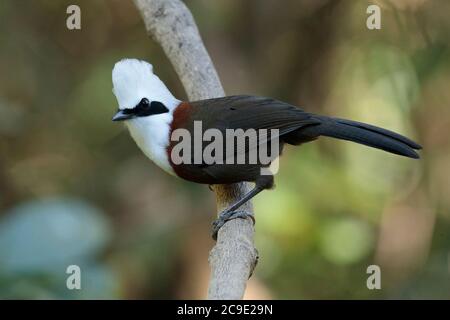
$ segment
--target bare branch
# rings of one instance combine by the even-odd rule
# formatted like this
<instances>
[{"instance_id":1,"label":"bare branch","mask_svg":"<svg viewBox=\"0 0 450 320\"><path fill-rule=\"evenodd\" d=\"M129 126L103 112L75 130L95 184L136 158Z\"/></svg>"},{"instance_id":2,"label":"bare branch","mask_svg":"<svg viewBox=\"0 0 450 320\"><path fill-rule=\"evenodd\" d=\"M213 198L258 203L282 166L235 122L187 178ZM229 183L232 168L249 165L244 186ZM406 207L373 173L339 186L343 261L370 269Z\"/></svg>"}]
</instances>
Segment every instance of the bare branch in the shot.
<instances>
[{"instance_id":1,"label":"bare branch","mask_svg":"<svg viewBox=\"0 0 450 320\"><path fill-rule=\"evenodd\" d=\"M192 15L183 2L179 0L134 0L135 4L142 16L147 30L154 40L160 44L174 67L191 101L224 96L224 91L212 62L205 48ZM211 268L211 274L208 292L208 299L242 299L245 291L247 281L257 262L257 252L253 243L254 228L251 219L236 219L228 222L221 228L218 234L218 241L210 253L209 261ZM250 188L246 182L240 184L215 186L218 212L240 198ZM249 201L242 209L253 213L252 205Z\"/></svg>"}]
</instances>

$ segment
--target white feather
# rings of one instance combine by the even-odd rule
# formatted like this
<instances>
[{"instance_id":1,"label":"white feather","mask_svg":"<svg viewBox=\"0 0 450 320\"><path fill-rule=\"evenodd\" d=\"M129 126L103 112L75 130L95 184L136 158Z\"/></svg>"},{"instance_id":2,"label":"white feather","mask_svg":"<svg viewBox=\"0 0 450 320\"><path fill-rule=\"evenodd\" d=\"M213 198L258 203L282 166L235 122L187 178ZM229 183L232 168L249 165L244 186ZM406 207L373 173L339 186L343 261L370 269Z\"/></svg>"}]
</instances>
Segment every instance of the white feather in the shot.
<instances>
[{"instance_id":1,"label":"white feather","mask_svg":"<svg viewBox=\"0 0 450 320\"><path fill-rule=\"evenodd\" d=\"M174 174L167 155L167 148L169 144L170 125L173 118L173 110L182 102L175 98L161 80L154 74L152 65L144 61L133 59L125 59L116 63L112 71L113 91L117 99L119 105L119 109L129 108L133 108L140 102L142 98L146 98L150 101L158 101L162 103L169 109L169 113L139 117L125 121L131 135L143 153L160 167L170 174Z\"/></svg>"}]
</instances>

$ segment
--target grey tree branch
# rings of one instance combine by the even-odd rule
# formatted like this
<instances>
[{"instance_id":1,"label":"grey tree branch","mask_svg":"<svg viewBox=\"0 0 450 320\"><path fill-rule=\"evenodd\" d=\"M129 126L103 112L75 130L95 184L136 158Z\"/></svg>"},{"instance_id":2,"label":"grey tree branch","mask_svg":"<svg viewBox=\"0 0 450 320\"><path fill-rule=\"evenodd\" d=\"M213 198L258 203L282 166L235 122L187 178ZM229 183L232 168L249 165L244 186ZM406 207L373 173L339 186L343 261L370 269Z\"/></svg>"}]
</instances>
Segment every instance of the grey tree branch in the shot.
<instances>
[{"instance_id":1,"label":"grey tree branch","mask_svg":"<svg viewBox=\"0 0 450 320\"><path fill-rule=\"evenodd\" d=\"M160 44L174 67L191 101L224 96L225 94L213 64L205 48L192 15L183 2L179 0L134 0L136 6L140 12L148 32L156 42ZM253 243L254 228L251 219L236 219L228 222L219 230L217 243L210 253L209 260L211 272L208 294L208 299L242 299L245 291L247 281L257 262L257 252ZM219 185L214 187L219 212L226 207L240 198L250 189L247 183L242 183L231 185ZM252 204L248 202L242 209L246 210L253 214Z\"/></svg>"}]
</instances>

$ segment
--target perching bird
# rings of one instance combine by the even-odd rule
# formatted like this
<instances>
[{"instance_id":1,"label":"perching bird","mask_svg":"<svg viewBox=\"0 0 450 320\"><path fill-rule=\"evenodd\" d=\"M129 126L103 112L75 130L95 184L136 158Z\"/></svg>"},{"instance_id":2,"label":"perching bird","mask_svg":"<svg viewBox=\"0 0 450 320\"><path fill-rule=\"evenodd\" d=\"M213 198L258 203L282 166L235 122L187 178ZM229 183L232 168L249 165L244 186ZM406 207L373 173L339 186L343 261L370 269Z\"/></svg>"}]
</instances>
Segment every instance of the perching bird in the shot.
<instances>
[{"instance_id":1,"label":"perching bird","mask_svg":"<svg viewBox=\"0 0 450 320\"><path fill-rule=\"evenodd\" d=\"M277 156L285 144L297 145L314 140L321 136L331 137L355 142L411 158L420 158L415 150L422 149L420 145L401 135L388 130L363 123L309 113L287 103L268 98L244 95L232 96L190 102L177 100L160 79L154 74L152 65L144 61L133 59L125 59L116 63L112 71L113 91L120 106L112 121L125 121L131 135L144 154L168 173L193 182L207 184L226 184L246 181L255 183L255 187L241 199L223 211L213 225L213 237L215 238L220 227L230 219L247 217L245 213L236 209L263 190L271 188L274 180L273 176L260 170L268 165L259 161L255 163L246 162L242 164L230 163L224 159L213 163L199 162L184 162L174 161L171 153L178 142L170 137L178 129L186 129L191 134L194 130L194 121L201 121L203 130L214 129L226 136L225 131L229 129L278 129L278 135L274 137L267 135L260 135L256 146L246 145L243 151L234 149L233 156L235 160L239 152L246 154L275 138L279 141L278 150L269 150ZM205 150L207 143L201 141L200 153Z\"/></svg>"}]
</instances>

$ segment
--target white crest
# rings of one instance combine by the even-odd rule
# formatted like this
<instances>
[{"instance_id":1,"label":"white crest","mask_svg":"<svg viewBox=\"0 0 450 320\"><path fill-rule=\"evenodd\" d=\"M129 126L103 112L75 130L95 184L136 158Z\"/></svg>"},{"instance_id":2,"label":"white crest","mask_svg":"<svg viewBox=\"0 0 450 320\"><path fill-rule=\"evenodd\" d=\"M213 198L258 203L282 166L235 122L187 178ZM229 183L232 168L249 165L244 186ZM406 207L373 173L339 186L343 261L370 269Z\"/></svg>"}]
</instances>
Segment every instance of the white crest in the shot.
<instances>
[{"instance_id":1,"label":"white crest","mask_svg":"<svg viewBox=\"0 0 450 320\"><path fill-rule=\"evenodd\" d=\"M153 72L153 66L149 63L141 60L133 59L123 59L115 64L112 72L113 92L117 98L120 109L129 108L133 108L139 103L142 98L146 98L152 101L158 101L163 103L168 108L178 105L179 101L171 93L165 85Z\"/></svg>"}]
</instances>

